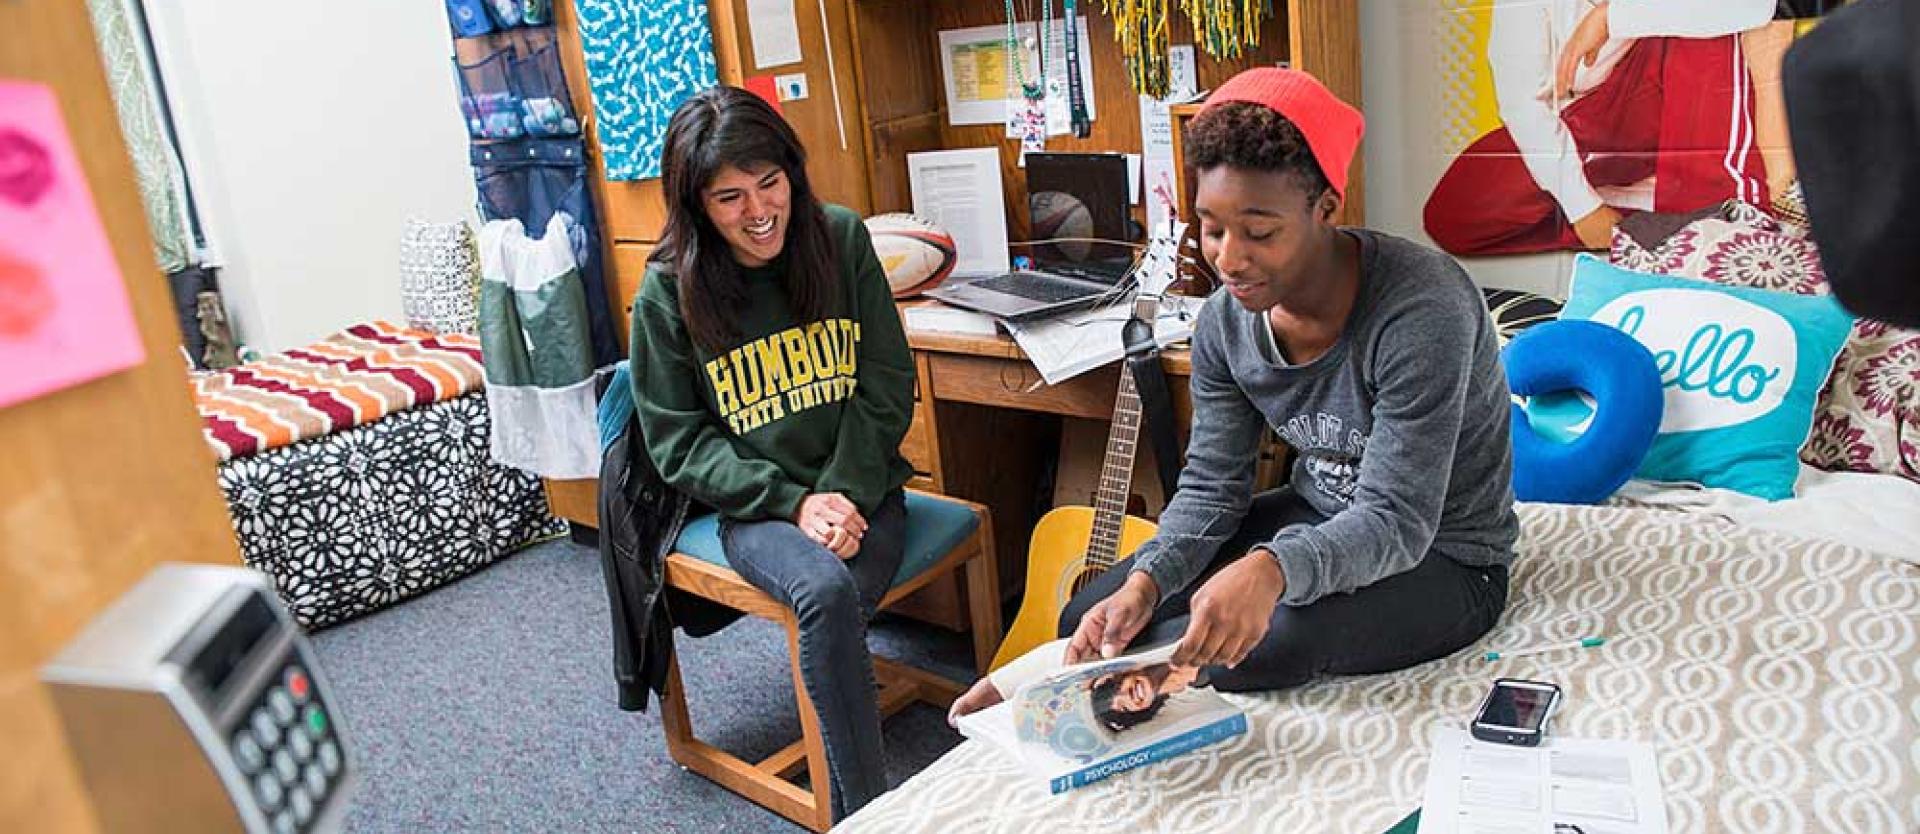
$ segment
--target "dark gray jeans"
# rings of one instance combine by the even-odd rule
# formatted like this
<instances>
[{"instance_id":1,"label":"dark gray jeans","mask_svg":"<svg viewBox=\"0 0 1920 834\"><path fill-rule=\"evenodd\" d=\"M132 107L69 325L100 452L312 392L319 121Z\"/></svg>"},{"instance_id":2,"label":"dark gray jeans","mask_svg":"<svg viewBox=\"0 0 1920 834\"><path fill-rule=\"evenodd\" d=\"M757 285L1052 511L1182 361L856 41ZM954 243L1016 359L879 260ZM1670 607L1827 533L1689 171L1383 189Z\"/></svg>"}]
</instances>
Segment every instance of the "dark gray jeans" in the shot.
<instances>
[{"instance_id":1,"label":"dark gray jeans","mask_svg":"<svg viewBox=\"0 0 1920 834\"><path fill-rule=\"evenodd\" d=\"M826 746L835 821L851 814L887 789L874 671L865 641L868 625L903 559L906 516L903 492L893 491L872 515L858 555L845 561L810 539L788 520L723 521L720 533L726 560L744 579L794 610L798 623L801 674Z\"/></svg>"},{"instance_id":2,"label":"dark gray jeans","mask_svg":"<svg viewBox=\"0 0 1920 834\"><path fill-rule=\"evenodd\" d=\"M1495 625L1507 602L1508 570L1503 566L1479 567L1463 565L1431 551L1414 568L1349 593L1329 595L1305 606L1275 606L1265 636L1236 668L1212 667L1206 671L1214 687L1226 692L1289 689L1322 674L1351 675L1393 671L1449 655L1478 639ZM1324 519L1288 487L1284 487L1256 495L1239 531L1223 545L1203 574L1187 587L1164 598L1134 644L1145 646L1181 639L1188 625L1190 598L1212 575L1292 523L1315 523ZM1069 636L1090 607L1120 588L1133 565L1130 557L1089 583L1068 604L1059 623L1060 635Z\"/></svg>"}]
</instances>

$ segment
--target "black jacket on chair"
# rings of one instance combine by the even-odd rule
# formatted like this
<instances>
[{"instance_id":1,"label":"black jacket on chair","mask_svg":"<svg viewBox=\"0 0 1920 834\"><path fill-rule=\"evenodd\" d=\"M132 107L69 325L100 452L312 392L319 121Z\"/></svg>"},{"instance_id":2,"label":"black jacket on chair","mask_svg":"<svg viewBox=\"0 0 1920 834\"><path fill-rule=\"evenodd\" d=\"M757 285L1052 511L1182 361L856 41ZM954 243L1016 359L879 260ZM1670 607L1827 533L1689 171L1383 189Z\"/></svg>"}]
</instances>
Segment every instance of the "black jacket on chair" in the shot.
<instances>
[{"instance_id":1,"label":"black jacket on chair","mask_svg":"<svg viewBox=\"0 0 1920 834\"><path fill-rule=\"evenodd\" d=\"M688 516L697 509L691 500L665 483L647 455L638 420L628 415L622 430L603 456L598 494L599 544L611 610L615 673L621 710L645 711L649 692L664 693L672 650L672 630L677 625L694 637L712 634L741 616L739 612L674 589L665 589L665 563Z\"/></svg>"}]
</instances>

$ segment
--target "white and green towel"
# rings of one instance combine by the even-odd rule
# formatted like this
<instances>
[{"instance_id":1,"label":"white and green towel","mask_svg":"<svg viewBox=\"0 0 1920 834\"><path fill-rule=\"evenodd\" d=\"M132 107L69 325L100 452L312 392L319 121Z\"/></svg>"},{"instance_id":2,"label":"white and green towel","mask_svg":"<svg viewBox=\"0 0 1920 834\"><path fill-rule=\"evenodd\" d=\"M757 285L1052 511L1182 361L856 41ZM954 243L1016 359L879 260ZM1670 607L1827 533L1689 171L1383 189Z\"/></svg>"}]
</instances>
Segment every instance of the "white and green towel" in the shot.
<instances>
[{"instance_id":1,"label":"white and green towel","mask_svg":"<svg viewBox=\"0 0 1920 834\"><path fill-rule=\"evenodd\" d=\"M482 271L479 320L489 407L492 415L492 455L496 461L552 479L596 478L600 466L586 297L567 235L571 217L556 211L539 239L528 238L519 220L489 221L480 232Z\"/></svg>"}]
</instances>

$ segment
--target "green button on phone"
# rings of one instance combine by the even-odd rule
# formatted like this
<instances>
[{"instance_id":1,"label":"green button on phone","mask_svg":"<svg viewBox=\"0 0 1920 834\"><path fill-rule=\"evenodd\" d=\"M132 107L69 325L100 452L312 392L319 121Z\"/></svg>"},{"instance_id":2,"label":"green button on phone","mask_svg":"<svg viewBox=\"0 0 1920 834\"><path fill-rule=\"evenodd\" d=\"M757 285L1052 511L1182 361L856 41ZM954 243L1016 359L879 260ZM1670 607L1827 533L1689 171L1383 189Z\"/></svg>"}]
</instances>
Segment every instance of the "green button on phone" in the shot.
<instances>
[{"instance_id":1,"label":"green button on phone","mask_svg":"<svg viewBox=\"0 0 1920 834\"><path fill-rule=\"evenodd\" d=\"M305 719L310 733L316 740L326 734L328 721L325 713L316 705L309 705L306 709Z\"/></svg>"}]
</instances>

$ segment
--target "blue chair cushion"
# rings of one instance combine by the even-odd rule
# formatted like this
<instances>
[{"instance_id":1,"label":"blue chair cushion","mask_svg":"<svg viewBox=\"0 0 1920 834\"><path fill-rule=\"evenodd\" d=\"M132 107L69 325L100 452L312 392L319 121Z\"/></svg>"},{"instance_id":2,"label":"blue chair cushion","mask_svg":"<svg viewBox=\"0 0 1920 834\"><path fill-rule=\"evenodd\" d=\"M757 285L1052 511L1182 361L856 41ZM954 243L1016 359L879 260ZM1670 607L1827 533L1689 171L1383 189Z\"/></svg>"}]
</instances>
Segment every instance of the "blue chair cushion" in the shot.
<instances>
[{"instance_id":1,"label":"blue chair cushion","mask_svg":"<svg viewBox=\"0 0 1920 834\"><path fill-rule=\"evenodd\" d=\"M1592 505L1606 499L1632 476L1652 447L1661 422L1664 405L1661 377L1652 354L1645 346L1619 330L1592 321L1562 320L1536 326L1515 337L1502 353L1510 388L1515 395L1530 397L1581 391L1596 402L1584 431L1570 439L1551 436L1530 421L1527 410L1511 405L1514 487L1518 500Z\"/></svg>"},{"instance_id":2,"label":"blue chair cushion","mask_svg":"<svg viewBox=\"0 0 1920 834\"><path fill-rule=\"evenodd\" d=\"M978 526L979 519L969 506L946 498L909 491L905 497L907 531L904 558L891 583L896 587L920 575L967 539ZM731 567L726 560L719 535L720 514L712 513L688 520L674 546L676 551L722 567Z\"/></svg>"}]
</instances>

